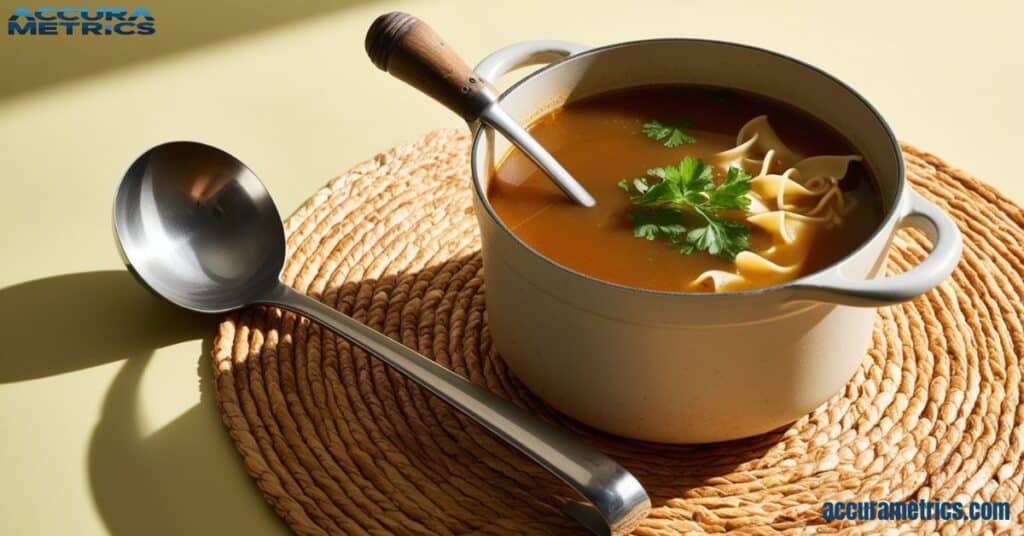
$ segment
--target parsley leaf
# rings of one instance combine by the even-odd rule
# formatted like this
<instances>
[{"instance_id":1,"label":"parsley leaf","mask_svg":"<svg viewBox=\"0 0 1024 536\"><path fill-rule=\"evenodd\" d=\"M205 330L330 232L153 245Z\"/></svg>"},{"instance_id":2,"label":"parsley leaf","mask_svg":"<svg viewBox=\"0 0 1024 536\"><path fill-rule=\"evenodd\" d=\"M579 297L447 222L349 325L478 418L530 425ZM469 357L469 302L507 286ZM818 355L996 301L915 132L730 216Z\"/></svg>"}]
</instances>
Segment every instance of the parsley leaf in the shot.
<instances>
[{"instance_id":1,"label":"parsley leaf","mask_svg":"<svg viewBox=\"0 0 1024 536\"><path fill-rule=\"evenodd\" d=\"M685 118L680 125L676 126L665 124L657 120L653 120L643 125L642 128L643 133L649 138L656 141L661 141L665 147L673 148L681 145L685 143L690 144L696 143L696 139L683 131L684 128L691 128L692 122Z\"/></svg>"},{"instance_id":2,"label":"parsley leaf","mask_svg":"<svg viewBox=\"0 0 1024 536\"><path fill-rule=\"evenodd\" d=\"M749 248L749 229L742 223L735 220L706 217L706 225L691 229L686 236L686 241L682 248L682 252L687 254L695 250L706 251L710 254L731 260L740 252Z\"/></svg>"},{"instance_id":3,"label":"parsley leaf","mask_svg":"<svg viewBox=\"0 0 1024 536\"><path fill-rule=\"evenodd\" d=\"M740 168L731 167L720 185L714 184L712 167L701 160L687 156L676 166L649 169L647 175L661 180L652 185L646 177L620 181L617 185L630 195L630 200L635 207L629 216L634 225L634 236L650 240L662 238L679 247L682 255L700 251L731 260L740 252L749 248L749 230L743 222L719 216L719 211L747 210L750 201L746 194L750 191L752 177ZM687 224L694 220L697 224Z\"/></svg>"},{"instance_id":4,"label":"parsley leaf","mask_svg":"<svg viewBox=\"0 0 1024 536\"><path fill-rule=\"evenodd\" d=\"M676 240L687 233L687 229L680 221L679 213L673 209L654 207L639 207L628 215L634 226L634 237L653 241L657 238L665 238L671 240Z\"/></svg>"},{"instance_id":5,"label":"parsley leaf","mask_svg":"<svg viewBox=\"0 0 1024 536\"><path fill-rule=\"evenodd\" d=\"M750 199L746 194L751 190L751 176L740 168L736 167L730 167L724 180L711 194L709 198L709 203L719 209L734 209L745 210L749 207Z\"/></svg>"}]
</instances>

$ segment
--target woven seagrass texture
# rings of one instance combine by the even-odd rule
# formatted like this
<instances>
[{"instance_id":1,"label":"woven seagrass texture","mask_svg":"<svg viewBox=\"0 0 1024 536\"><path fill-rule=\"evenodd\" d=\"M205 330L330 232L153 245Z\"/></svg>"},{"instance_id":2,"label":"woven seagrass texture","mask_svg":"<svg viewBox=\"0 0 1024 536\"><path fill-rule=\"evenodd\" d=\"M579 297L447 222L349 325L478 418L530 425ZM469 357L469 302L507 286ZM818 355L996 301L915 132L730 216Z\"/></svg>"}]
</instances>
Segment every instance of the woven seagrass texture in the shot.
<instances>
[{"instance_id":1,"label":"woven seagrass texture","mask_svg":"<svg viewBox=\"0 0 1024 536\"><path fill-rule=\"evenodd\" d=\"M879 310L873 346L847 387L811 414L778 431L744 440L704 446L663 446L625 440L597 433L549 410L516 381L493 348L486 322L483 275L469 183L467 134L457 131L436 131L417 142L392 149L334 179L307 201L286 223L290 256L282 277L287 283L379 330L539 415L574 430L633 471L652 495L656 507L635 533L649 535L694 531L822 532L899 530L964 532L1000 531L1024 524L1024 464L1024 405L1021 401L1024 300L1024 212L998 192L929 154L903 146L913 187L954 216L965 236L962 264L947 283L912 303ZM559 482L460 414L345 341L292 314L258 306L228 317L220 326L213 353L218 398L225 423L248 470L271 505L298 534L578 534L579 529L557 511L557 497L570 493ZM821 502L840 500L917 500L1010 501L1014 519L1010 524L956 521L826 523L821 517ZM905 270L924 256L926 244L918 233L900 233L891 249L889 270Z\"/></svg>"}]
</instances>

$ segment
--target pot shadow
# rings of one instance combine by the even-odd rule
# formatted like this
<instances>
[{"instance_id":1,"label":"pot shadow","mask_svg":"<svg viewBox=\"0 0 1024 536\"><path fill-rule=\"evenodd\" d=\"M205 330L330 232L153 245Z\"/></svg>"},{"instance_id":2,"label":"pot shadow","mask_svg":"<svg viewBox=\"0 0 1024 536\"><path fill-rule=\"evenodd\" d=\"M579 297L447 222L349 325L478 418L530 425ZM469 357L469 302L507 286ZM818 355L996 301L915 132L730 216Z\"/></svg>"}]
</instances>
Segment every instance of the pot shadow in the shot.
<instances>
[{"instance_id":1,"label":"pot shadow","mask_svg":"<svg viewBox=\"0 0 1024 536\"><path fill-rule=\"evenodd\" d=\"M111 534L200 534L215 533L280 534L285 530L247 475L224 429L210 386L213 377L208 354L219 317L196 314L177 308L147 291L125 270L65 274L17 284L0 290L0 340L4 340L4 353L0 363L0 384L33 380L77 371L117 361L124 362L107 391L98 420L87 446L87 471L95 507ZM140 380L155 349L204 337L202 354L198 361L199 403L157 431L143 435L138 411Z\"/></svg>"}]
</instances>

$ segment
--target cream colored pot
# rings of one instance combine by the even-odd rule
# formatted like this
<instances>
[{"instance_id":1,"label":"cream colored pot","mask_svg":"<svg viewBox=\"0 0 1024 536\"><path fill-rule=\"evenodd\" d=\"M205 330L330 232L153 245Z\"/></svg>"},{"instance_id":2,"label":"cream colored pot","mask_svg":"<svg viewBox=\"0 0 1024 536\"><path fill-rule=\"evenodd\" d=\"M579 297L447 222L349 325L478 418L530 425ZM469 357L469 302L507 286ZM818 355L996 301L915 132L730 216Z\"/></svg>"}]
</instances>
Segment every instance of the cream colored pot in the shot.
<instances>
[{"instance_id":1,"label":"cream colored pot","mask_svg":"<svg viewBox=\"0 0 1024 536\"><path fill-rule=\"evenodd\" d=\"M686 83L721 86L749 91L795 105L832 125L857 147L880 184L886 216L870 240L832 267L783 285L759 290L719 294L653 292L604 282L556 264L525 245L502 224L485 196L496 160L508 150L508 144L486 128L476 128L472 158L476 213L481 227L489 324L496 347L518 377L535 393L558 410L596 428L622 436L659 442L690 443L727 440L769 431L808 413L842 388L865 357L871 339L876 307L909 300L930 290L949 276L960 256L961 238L951 219L908 187L898 141L874 108L848 86L816 68L779 54L742 45L692 39L663 39L591 48L564 42L528 42L507 47L486 58L476 69L487 80L497 80L506 72L523 65L555 61L517 83L500 98L504 108L523 122L567 101L610 90L655 84ZM935 245L929 257L907 273L879 279L890 238L902 226L915 226L929 235Z\"/></svg>"}]
</instances>

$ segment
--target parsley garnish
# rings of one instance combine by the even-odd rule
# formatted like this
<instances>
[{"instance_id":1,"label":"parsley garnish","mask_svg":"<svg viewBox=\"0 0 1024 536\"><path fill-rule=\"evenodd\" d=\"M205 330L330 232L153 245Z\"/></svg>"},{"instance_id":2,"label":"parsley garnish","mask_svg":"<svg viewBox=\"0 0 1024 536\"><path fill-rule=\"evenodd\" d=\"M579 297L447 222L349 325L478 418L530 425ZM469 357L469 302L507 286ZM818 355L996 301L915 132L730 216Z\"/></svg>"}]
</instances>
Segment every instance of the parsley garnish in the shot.
<instances>
[{"instance_id":1,"label":"parsley garnish","mask_svg":"<svg viewBox=\"0 0 1024 536\"><path fill-rule=\"evenodd\" d=\"M619 181L618 186L627 192L634 207L629 216L634 225L634 236L648 240L665 239L677 246L682 254L690 254L696 251L705 251L712 255L731 260L740 252L749 248L749 230L745 224L739 221L722 217L720 212L731 210L747 210L750 200L746 195L751 189L751 175L737 167L730 167L724 180L718 185L714 184L712 167L701 160L686 156L679 165L647 170L647 176L661 179L656 184L650 184L647 177Z\"/></svg>"},{"instance_id":2,"label":"parsley garnish","mask_svg":"<svg viewBox=\"0 0 1024 536\"><path fill-rule=\"evenodd\" d=\"M689 144L696 143L696 139L682 131L683 128L692 128L692 121L685 118L679 126L668 125L656 120L645 123L642 128L643 133L649 138L656 141L662 141L665 147L673 148L685 143Z\"/></svg>"}]
</instances>

